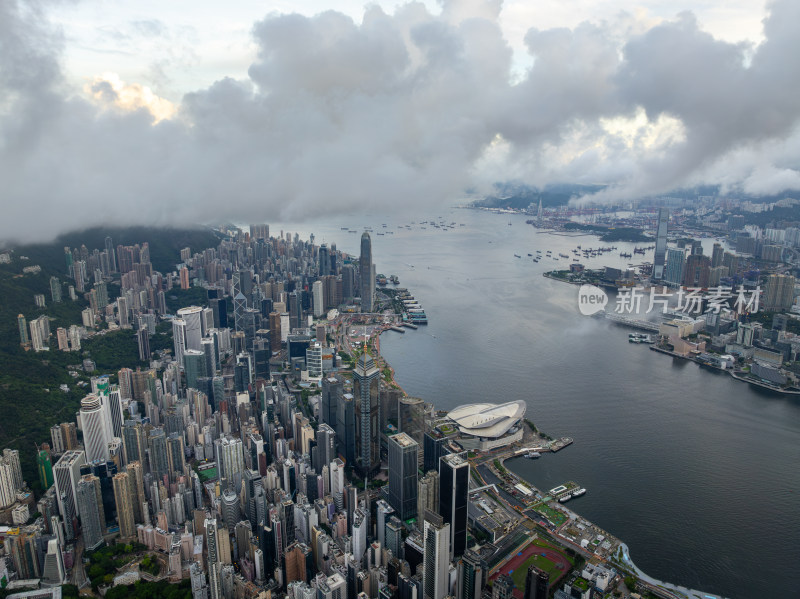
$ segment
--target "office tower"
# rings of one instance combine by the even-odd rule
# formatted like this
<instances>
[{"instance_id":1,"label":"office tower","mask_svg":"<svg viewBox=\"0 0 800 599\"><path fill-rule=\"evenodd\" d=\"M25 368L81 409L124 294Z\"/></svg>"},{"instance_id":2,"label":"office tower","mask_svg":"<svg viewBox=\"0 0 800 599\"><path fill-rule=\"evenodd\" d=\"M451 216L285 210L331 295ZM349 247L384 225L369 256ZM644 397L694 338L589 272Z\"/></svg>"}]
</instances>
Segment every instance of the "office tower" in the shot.
<instances>
[{"instance_id":1,"label":"office tower","mask_svg":"<svg viewBox=\"0 0 800 599\"><path fill-rule=\"evenodd\" d=\"M353 371L353 393L355 397L356 421L357 426L356 445L356 467L363 477L380 468L380 447L379 443L380 435L380 403L379 399L380 373L371 356L365 353L360 356L356 367Z\"/></svg>"},{"instance_id":2,"label":"office tower","mask_svg":"<svg viewBox=\"0 0 800 599\"><path fill-rule=\"evenodd\" d=\"M423 434L424 440L424 463L423 470L426 472L433 470L439 471L439 459L448 453L445 447L446 439L442 434L435 430L431 430Z\"/></svg>"},{"instance_id":3,"label":"office tower","mask_svg":"<svg viewBox=\"0 0 800 599\"><path fill-rule=\"evenodd\" d=\"M343 392L343 381L334 375L322 378L320 418L320 422L331 425L335 430L337 427L337 416L338 404Z\"/></svg>"},{"instance_id":4,"label":"office tower","mask_svg":"<svg viewBox=\"0 0 800 599\"><path fill-rule=\"evenodd\" d=\"M549 588L549 574L534 565L530 565L527 571L524 595L524 599L547 599Z\"/></svg>"},{"instance_id":5,"label":"office tower","mask_svg":"<svg viewBox=\"0 0 800 599\"><path fill-rule=\"evenodd\" d=\"M81 477L77 485L77 501L81 522L81 529L86 549L91 550L95 549L103 543L103 534L105 525L102 507L101 491L99 478L90 474Z\"/></svg>"},{"instance_id":6,"label":"office tower","mask_svg":"<svg viewBox=\"0 0 800 599\"><path fill-rule=\"evenodd\" d=\"M130 476L128 472L120 472L113 476L113 488L116 505L121 539L133 539L136 535L133 499L131 492Z\"/></svg>"},{"instance_id":7,"label":"office tower","mask_svg":"<svg viewBox=\"0 0 800 599\"><path fill-rule=\"evenodd\" d=\"M459 594L458 599L481 599L483 588L485 581L485 574L479 554L468 549L464 554L458 565L458 582Z\"/></svg>"},{"instance_id":8,"label":"office tower","mask_svg":"<svg viewBox=\"0 0 800 599\"><path fill-rule=\"evenodd\" d=\"M205 356L206 368L206 376L211 377L213 376L217 369L217 351L215 342L213 338L204 338L201 342L202 350Z\"/></svg>"},{"instance_id":9,"label":"office tower","mask_svg":"<svg viewBox=\"0 0 800 599\"><path fill-rule=\"evenodd\" d=\"M43 450L39 450L37 453L37 468L40 484L42 489L45 490L49 489L54 483L52 465L49 453Z\"/></svg>"},{"instance_id":10,"label":"office tower","mask_svg":"<svg viewBox=\"0 0 800 599\"><path fill-rule=\"evenodd\" d=\"M445 522L450 525L450 549L454 557L460 557L466 548L467 526L467 512L469 477L469 463L457 454L451 454L441 458L439 466L439 513Z\"/></svg>"},{"instance_id":11,"label":"office tower","mask_svg":"<svg viewBox=\"0 0 800 599\"><path fill-rule=\"evenodd\" d=\"M395 557L402 558L403 536L403 526L400 520L395 516L391 516L385 524L384 529L385 546L389 551L390 549Z\"/></svg>"},{"instance_id":12,"label":"office tower","mask_svg":"<svg viewBox=\"0 0 800 599\"><path fill-rule=\"evenodd\" d=\"M768 310L787 310L792 306L794 299L794 295L795 277L789 275L773 274L768 276L763 296L763 309Z\"/></svg>"},{"instance_id":13,"label":"office tower","mask_svg":"<svg viewBox=\"0 0 800 599\"><path fill-rule=\"evenodd\" d=\"M399 433L388 438L389 486L389 501L401 520L406 520L417 515L417 489L418 453L419 446L410 436L404 433Z\"/></svg>"},{"instance_id":14,"label":"office tower","mask_svg":"<svg viewBox=\"0 0 800 599\"><path fill-rule=\"evenodd\" d=\"M88 395L81 400L80 415L87 461L92 462L98 460L105 462L110 458L108 444L111 440L109 419L100 397L96 395Z\"/></svg>"},{"instance_id":15,"label":"office tower","mask_svg":"<svg viewBox=\"0 0 800 599\"><path fill-rule=\"evenodd\" d=\"M450 531L449 524L439 524L425 520L424 525L423 580L423 599L442 599L448 594L449 584L450 545L449 547Z\"/></svg>"},{"instance_id":16,"label":"office tower","mask_svg":"<svg viewBox=\"0 0 800 599\"><path fill-rule=\"evenodd\" d=\"M20 338L20 343L23 347L27 347L30 343L28 332L28 326L25 318L23 314L18 314L18 323Z\"/></svg>"},{"instance_id":17,"label":"office tower","mask_svg":"<svg viewBox=\"0 0 800 599\"><path fill-rule=\"evenodd\" d=\"M313 314L315 318L319 318L325 314L325 307L323 299L323 286L321 281L317 280L312 285Z\"/></svg>"},{"instance_id":18,"label":"office tower","mask_svg":"<svg viewBox=\"0 0 800 599\"><path fill-rule=\"evenodd\" d=\"M654 255L653 270L653 278L660 281L664 276L665 258L667 246L667 233L669 217L669 209L665 207L661 207L658 212L656 242Z\"/></svg>"},{"instance_id":19,"label":"office tower","mask_svg":"<svg viewBox=\"0 0 800 599\"><path fill-rule=\"evenodd\" d=\"M346 264L341 268L342 280L342 289L343 301L348 303L352 302L353 298L356 294L355 277L355 267L351 264Z\"/></svg>"},{"instance_id":20,"label":"office tower","mask_svg":"<svg viewBox=\"0 0 800 599\"><path fill-rule=\"evenodd\" d=\"M205 519L205 534L208 551L208 577L209 583L210 599L222 599L222 590L219 570L221 565L218 537L219 537L217 523L216 519Z\"/></svg>"},{"instance_id":21,"label":"office tower","mask_svg":"<svg viewBox=\"0 0 800 599\"><path fill-rule=\"evenodd\" d=\"M395 511L384 499L379 499L376 503L376 513L377 517L376 528L378 543L383 547L385 547L386 537L386 525L390 519L394 517Z\"/></svg>"},{"instance_id":22,"label":"office tower","mask_svg":"<svg viewBox=\"0 0 800 599\"><path fill-rule=\"evenodd\" d=\"M321 379L323 373L322 368L322 346L317 342L313 342L306 350L306 369L308 372L308 377L312 379Z\"/></svg>"},{"instance_id":23,"label":"office tower","mask_svg":"<svg viewBox=\"0 0 800 599\"><path fill-rule=\"evenodd\" d=\"M187 349L184 354L183 359L186 382L186 387L189 388L197 389L197 379L203 377L207 377L206 366L206 357L204 352L200 350Z\"/></svg>"},{"instance_id":24,"label":"office tower","mask_svg":"<svg viewBox=\"0 0 800 599\"><path fill-rule=\"evenodd\" d=\"M180 318L172 319L173 344L174 346L174 355L175 361L179 364L183 364L183 357L187 348L186 341L186 321Z\"/></svg>"},{"instance_id":25,"label":"office tower","mask_svg":"<svg viewBox=\"0 0 800 599\"><path fill-rule=\"evenodd\" d=\"M327 245L323 243L320 247L318 252L319 256L318 272L320 277L330 274L330 256L329 251Z\"/></svg>"},{"instance_id":26,"label":"office tower","mask_svg":"<svg viewBox=\"0 0 800 599\"><path fill-rule=\"evenodd\" d=\"M320 473L323 466L328 466L337 457L336 448L336 434L333 428L326 423L322 423L318 427L315 435L317 447L318 462L315 467Z\"/></svg>"},{"instance_id":27,"label":"office tower","mask_svg":"<svg viewBox=\"0 0 800 599\"><path fill-rule=\"evenodd\" d=\"M667 283L676 285L680 285L683 280L686 255L686 250L670 248L667 251L667 257L663 280Z\"/></svg>"},{"instance_id":28,"label":"office tower","mask_svg":"<svg viewBox=\"0 0 800 599\"><path fill-rule=\"evenodd\" d=\"M354 560L360 565L363 563L363 559L366 551L367 545L368 515L360 508L354 510L353 515L352 532L353 554Z\"/></svg>"},{"instance_id":29,"label":"office tower","mask_svg":"<svg viewBox=\"0 0 800 599\"><path fill-rule=\"evenodd\" d=\"M434 470L429 470L423 477L418 480L418 501L417 512L419 520L425 516L426 509L434 513L438 513L439 507L439 476L438 472Z\"/></svg>"},{"instance_id":30,"label":"office tower","mask_svg":"<svg viewBox=\"0 0 800 599\"><path fill-rule=\"evenodd\" d=\"M187 349L201 350L202 330L201 318L202 314L202 308L195 306L182 308L177 311L177 316L185 322L185 345Z\"/></svg>"},{"instance_id":31,"label":"office tower","mask_svg":"<svg viewBox=\"0 0 800 599\"><path fill-rule=\"evenodd\" d=\"M369 233L365 231L362 235L361 240L361 252L359 262L360 280L361 310L366 313L373 312L373 301L375 289L375 278L373 270L373 265L371 243L371 239Z\"/></svg>"},{"instance_id":32,"label":"office tower","mask_svg":"<svg viewBox=\"0 0 800 599\"><path fill-rule=\"evenodd\" d=\"M300 294L295 291L288 294L288 305L290 317L290 329L300 328L301 324L302 309L300 302Z\"/></svg>"},{"instance_id":33,"label":"office tower","mask_svg":"<svg viewBox=\"0 0 800 599\"><path fill-rule=\"evenodd\" d=\"M233 299L234 311L234 323L236 331L242 331L244 324L244 314L247 307L247 300L244 294L240 290Z\"/></svg>"}]
</instances>

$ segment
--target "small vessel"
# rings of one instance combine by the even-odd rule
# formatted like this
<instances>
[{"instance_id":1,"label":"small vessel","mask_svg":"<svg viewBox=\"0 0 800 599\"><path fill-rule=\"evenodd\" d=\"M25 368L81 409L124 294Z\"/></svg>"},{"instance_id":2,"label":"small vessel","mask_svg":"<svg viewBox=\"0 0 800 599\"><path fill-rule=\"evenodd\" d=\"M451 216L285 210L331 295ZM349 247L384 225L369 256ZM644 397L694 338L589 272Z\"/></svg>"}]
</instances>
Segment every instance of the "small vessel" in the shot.
<instances>
[{"instance_id":1,"label":"small vessel","mask_svg":"<svg viewBox=\"0 0 800 599\"><path fill-rule=\"evenodd\" d=\"M559 502L561 503L565 503L571 499L572 497L572 495L570 494L566 494L558 499Z\"/></svg>"},{"instance_id":2,"label":"small vessel","mask_svg":"<svg viewBox=\"0 0 800 599\"><path fill-rule=\"evenodd\" d=\"M532 459L536 459L540 457L542 455L538 452L533 451L535 452L529 452L525 454L524 455L525 458Z\"/></svg>"},{"instance_id":3,"label":"small vessel","mask_svg":"<svg viewBox=\"0 0 800 599\"><path fill-rule=\"evenodd\" d=\"M585 494L586 493L586 489L584 488L580 488L572 493L571 496L573 498L579 497Z\"/></svg>"},{"instance_id":4,"label":"small vessel","mask_svg":"<svg viewBox=\"0 0 800 599\"><path fill-rule=\"evenodd\" d=\"M515 254L513 255L517 258L521 258L521 256L517 254Z\"/></svg>"}]
</instances>

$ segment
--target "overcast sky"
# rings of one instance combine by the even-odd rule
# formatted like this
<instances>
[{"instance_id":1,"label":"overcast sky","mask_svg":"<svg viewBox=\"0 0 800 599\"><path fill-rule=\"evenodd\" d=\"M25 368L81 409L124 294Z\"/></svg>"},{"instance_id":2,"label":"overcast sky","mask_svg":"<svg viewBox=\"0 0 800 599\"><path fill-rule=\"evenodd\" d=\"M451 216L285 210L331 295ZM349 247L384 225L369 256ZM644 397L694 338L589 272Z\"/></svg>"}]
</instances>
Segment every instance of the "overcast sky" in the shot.
<instances>
[{"instance_id":1,"label":"overcast sky","mask_svg":"<svg viewBox=\"0 0 800 599\"><path fill-rule=\"evenodd\" d=\"M414 3L284 0L278 2L178 0L98 1L0 0L0 240L47 239L64 230L104 223L158 224L214 220L294 220L366 208L376 212L457 203L467 189L483 190L496 181L602 183L609 187L592 201L630 199L701 183L717 183L730 193L769 194L800 188L800 36L800 1L520 0L500 3L477 0Z\"/></svg>"}]
</instances>

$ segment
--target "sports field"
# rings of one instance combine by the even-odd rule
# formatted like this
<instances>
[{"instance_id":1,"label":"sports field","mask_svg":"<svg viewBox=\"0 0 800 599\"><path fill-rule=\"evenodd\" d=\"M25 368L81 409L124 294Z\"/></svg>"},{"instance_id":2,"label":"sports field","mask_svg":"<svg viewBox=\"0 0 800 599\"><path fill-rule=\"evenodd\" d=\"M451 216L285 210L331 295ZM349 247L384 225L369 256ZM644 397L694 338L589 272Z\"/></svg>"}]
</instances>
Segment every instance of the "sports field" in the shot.
<instances>
[{"instance_id":1,"label":"sports field","mask_svg":"<svg viewBox=\"0 0 800 599\"><path fill-rule=\"evenodd\" d=\"M503 565L495 574L492 579L502 574L510 575L516 587L515 596L522 597L524 589L527 570L530 565L534 565L550 574L550 586L554 584L572 568L572 560L558 549L541 539L537 539Z\"/></svg>"}]
</instances>

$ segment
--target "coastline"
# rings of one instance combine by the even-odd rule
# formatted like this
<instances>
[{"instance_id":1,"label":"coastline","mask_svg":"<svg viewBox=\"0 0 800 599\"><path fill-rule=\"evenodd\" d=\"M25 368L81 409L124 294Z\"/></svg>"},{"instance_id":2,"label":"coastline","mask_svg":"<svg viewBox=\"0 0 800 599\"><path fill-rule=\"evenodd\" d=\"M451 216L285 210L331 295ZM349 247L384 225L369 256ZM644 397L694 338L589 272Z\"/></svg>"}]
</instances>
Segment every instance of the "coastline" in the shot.
<instances>
[{"instance_id":1,"label":"coastline","mask_svg":"<svg viewBox=\"0 0 800 599\"><path fill-rule=\"evenodd\" d=\"M754 379L744 377L732 370L722 369L711 366L691 356L682 355L657 346L651 345L650 350L677 358L693 362L703 366L708 366L714 369L727 374L737 381L743 383L768 391L785 396L792 397L800 397L800 390L796 390L784 389L770 385ZM545 272L541 276L563 283L573 285L581 285L581 283L567 280L554 276L549 272ZM624 323L616 322L614 323L626 326ZM606 314L602 312L598 315Z\"/></svg>"},{"instance_id":2,"label":"coastline","mask_svg":"<svg viewBox=\"0 0 800 599\"><path fill-rule=\"evenodd\" d=\"M620 570L623 576L626 570L634 575L647 590L657 596L666 599L725 599L721 596L662 581L648 575L636 566L631 558L628 546L621 540L614 537L619 543L622 559L620 560L613 557L608 560L611 565ZM545 495L539 488L504 466L506 460L517 456L507 455L508 451L515 451L525 442L521 441L497 454L490 452L482 453L479 458L470 459L472 467L484 483L486 482L473 461L484 460L480 462L502 480L492 465L493 460L498 460L505 470L505 474L524 484L540 496ZM533 518L520 509L518 513L526 518L535 530L546 529L547 534L554 535L562 545L578 551L588 559L595 555L566 538L557 531L543 527ZM369 340L373 350L380 351L380 334L390 330L391 324L384 323ZM385 358L381 357L384 367L390 370L392 383L405 394L405 392L395 379L395 371ZM564 505L559 503L560 510L573 514L599 529L596 525ZM502 500L508 508L517 511L503 499Z\"/></svg>"}]
</instances>

